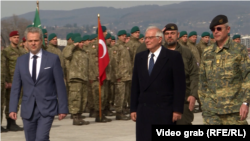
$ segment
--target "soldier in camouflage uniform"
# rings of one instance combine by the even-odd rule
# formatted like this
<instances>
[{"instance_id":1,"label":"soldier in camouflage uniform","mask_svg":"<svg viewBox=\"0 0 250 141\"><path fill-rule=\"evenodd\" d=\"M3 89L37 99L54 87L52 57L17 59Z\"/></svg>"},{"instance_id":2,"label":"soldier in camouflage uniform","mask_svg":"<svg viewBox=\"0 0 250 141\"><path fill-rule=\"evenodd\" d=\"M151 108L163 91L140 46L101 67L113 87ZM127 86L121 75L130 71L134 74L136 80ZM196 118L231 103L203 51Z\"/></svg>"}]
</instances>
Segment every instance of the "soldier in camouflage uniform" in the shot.
<instances>
[{"instance_id":1,"label":"soldier in camouflage uniform","mask_svg":"<svg viewBox=\"0 0 250 141\"><path fill-rule=\"evenodd\" d=\"M49 38L49 44L46 51L53 53L59 56L59 57L63 71L64 73L65 71L65 66L63 56L61 50L58 48L57 43L57 37L55 33L51 33L53 34L50 34L48 40ZM63 77L66 78L65 76ZM65 75L65 73L63 74Z\"/></svg>"},{"instance_id":2,"label":"soldier in camouflage uniform","mask_svg":"<svg viewBox=\"0 0 250 141\"><path fill-rule=\"evenodd\" d=\"M175 50L181 53L184 64L186 83L186 91L185 98L184 109L181 120L177 120L177 125L192 125L192 122L194 118L194 113L193 115L192 111L194 108L195 102L197 98L198 100L198 83L199 79L197 62L196 61L194 56L188 48L186 47L181 46L177 41L178 36L178 27L174 24L170 24L166 25L164 32L163 30L165 40L166 42L165 47L171 50Z\"/></svg>"},{"instance_id":3,"label":"soldier in camouflage uniform","mask_svg":"<svg viewBox=\"0 0 250 141\"><path fill-rule=\"evenodd\" d=\"M125 45L126 35L126 31L124 30L122 30L118 32L118 40L116 44L113 48L113 58L115 61L110 65L115 68L114 69L113 73L114 71L116 81L115 84L115 103L116 119L119 120L129 120L130 118L124 115L123 114L123 103L124 105L126 91L130 90L129 89L129 81L131 81L132 70L131 69L131 60L129 52Z\"/></svg>"},{"instance_id":4,"label":"soldier in camouflage uniform","mask_svg":"<svg viewBox=\"0 0 250 141\"><path fill-rule=\"evenodd\" d=\"M104 100L105 93L105 88L103 84L101 87L101 99L102 109L101 110L102 114L100 119L99 107L99 75L98 58L98 47L99 45L98 40L96 40L90 44L88 48L89 48L89 71L90 69L89 74L90 85L91 85L94 104L94 108L96 115L95 123L96 122L111 122L112 120L105 117L104 112L103 114L105 99ZM107 34L106 27L104 26L102 26L102 30L105 38ZM97 30L98 32L98 29Z\"/></svg>"},{"instance_id":5,"label":"soldier in camouflage uniform","mask_svg":"<svg viewBox=\"0 0 250 141\"><path fill-rule=\"evenodd\" d=\"M241 36L237 34L233 36L233 41L238 42L236 43L241 43Z\"/></svg>"},{"instance_id":6,"label":"soldier in camouflage uniform","mask_svg":"<svg viewBox=\"0 0 250 141\"><path fill-rule=\"evenodd\" d=\"M201 36L202 38L201 37L200 41L196 46L200 54L200 58L204 50L208 45L210 36L210 33L208 32L203 32Z\"/></svg>"},{"instance_id":7,"label":"soldier in camouflage uniform","mask_svg":"<svg viewBox=\"0 0 250 141\"><path fill-rule=\"evenodd\" d=\"M109 46L113 47L115 45L116 41L114 36L111 36L112 41L111 39L111 45Z\"/></svg>"},{"instance_id":8,"label":"soldier in camouflage uniform","mask_svg":"<svg viewBox=\"0 0 250 141\"><path fill-rule=\"evenodd\" d=\"M188 36L187 32L185 31L181 31L179 37L179 39L178 43L183 47L187 47L188 48L187 44Z\"/></svg>"},{"instance_id":9,"label":"soldier in camouflage uniform","mask_svg":"<svg viewBox=\"0 0 250 141\"><path fill-rule=\"evenodd\" d=\"M196 60L198 65L200 64L200 55L198 50L195 45L196 45L197 35L198 34L194 31L193 31L189 33L188 38L189 38L187 44L187 45L195 57Z\"/></svg>"},{"instance_id":10,"label":"soldier in camouflage uniform","mask_svg":"<svg viewBox=\"0 0 250 141\"><path fill-rule=\"evenodd\" d=\"M7 122L7 129L10 131L23 131L23 128L22 128L17 125L16 126L16 121L10 118L9 115L9 106L10 94L11 86L13 79L17 58L26 53L24 51L23 49L18 47L19 38L19 34L18 31L14 31L10 33L9 37L11 44L2 51L4 56L6 60L6 66L7 66L6 70L7 74L6 74L7 79L6 82L8 83L8 87L6 90L5 98L6 102L6 107L5 111ZM17 112L19 110L19 106L18 105L18 109Z\"/></svg>"},{"instance_id":11,"label":"soldier in camouflage uniform","mask_svg":"<svg viewBox=\"0 0 250 141\"><path fill-rule=\"evenodd\" d=\"M83 50L83 39L79 36L74 38L74 44L69 45L65 50L66 54L67 54L67 58L71 58L71 59L68 70L69 70L68 77L70 83L69 90L69 96L68 101L70 102L69 105L69 110L72 115L73 119L73 125L86 125L90 123L88 122L83 120L81 116L82 113L87 103L87 93L88 71L88 56L85 50Z\"/></svg>"},{"instance_id":12,"label":"soldier in camouflage uniform","mask_svg":"<svg viewBox=\"0 0 250 141\"><path fill-rule=\"evenodd\" d=\"M138 26L134 26L131 30L130 32L131 34L130 40L129 42L124 45L126 45L130 55L131 61L131 71L133 71L133 66L137 48L142 44L139 42L140 30ZM130 113L130 101L131 89L132 81L127 82L130 84L128 84L129 89L126 94L125 97L124 107L124 111L126 114ZM131 78L132 80L132 76L131 74Z\"/></svg>"},{"instance_id":13,"label":"soldier in camouflage uniform","mask_svg":"<svg viewBox=\"0 0 250 141\"><path fill-rule=\"evenodd\" d=\"M140 34L139 38L139 42L142 43L144 43L144 35L142 34Z\"/></svg>"},{"instance_id":14,"label":"soldier in camouflage uniform","mask_svg":"<svg viewBox=\"0 0 250 141\"><path fill-rule=\"evenodd\" d=\"M227 35L230 31L230 28L227 23L228 23L227 17L223 15L217 15L212 21L210 25L211 30L215 36L216 43L211 45L204 50L201 60L201 64L199 70L199 82L198 93L201 103L203 120L205 125L248 125L246 119L249 111L250 93L250 60L245 46L238 43L232 41Z\"/></svg>"},{"instance_id":15,"label":"soldier in camouflage uniform","mask_svg":"<svg viewBox=\"0 0 250 141\"><path fill-rule=\"evenodd\" d=\"M2 126L2 121L4 108L5 104L5 94L7 93L5 93L7 85L6 80L6 75L7 77L6 72L6 67L7 69L6 63L6 59L4 55L3 54L3 50L1 53L1 124ZM1 133L6 132L8 132L8 130L3 128L1 125Z\"/></svg>"}]
</instances>

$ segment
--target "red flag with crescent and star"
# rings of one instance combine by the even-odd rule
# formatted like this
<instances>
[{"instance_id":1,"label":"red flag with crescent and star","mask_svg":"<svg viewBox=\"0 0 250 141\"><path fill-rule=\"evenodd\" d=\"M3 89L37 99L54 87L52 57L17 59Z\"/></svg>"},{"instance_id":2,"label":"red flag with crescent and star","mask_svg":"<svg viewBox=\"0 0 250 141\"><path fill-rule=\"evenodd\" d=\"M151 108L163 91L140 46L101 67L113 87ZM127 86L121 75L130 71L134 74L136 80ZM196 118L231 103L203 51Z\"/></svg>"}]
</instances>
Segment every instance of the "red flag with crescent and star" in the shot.
<instances>
[{"instance_id":1,"label":"red flag with crescent and star","mask_svg":"<svg viewBox=\"0 0 250 141\"><path fill-rule=\"evenodd\" d=\"M99 38L98 45L98 54L99 70L99 74L100 84L102 87L103 83L103 82L106 78L106 74L105 70L109 63L109 57L107 49L105 40L102 29L101 24L99 18L98 19L98 40Z\"/></svg>"}]
</instances>

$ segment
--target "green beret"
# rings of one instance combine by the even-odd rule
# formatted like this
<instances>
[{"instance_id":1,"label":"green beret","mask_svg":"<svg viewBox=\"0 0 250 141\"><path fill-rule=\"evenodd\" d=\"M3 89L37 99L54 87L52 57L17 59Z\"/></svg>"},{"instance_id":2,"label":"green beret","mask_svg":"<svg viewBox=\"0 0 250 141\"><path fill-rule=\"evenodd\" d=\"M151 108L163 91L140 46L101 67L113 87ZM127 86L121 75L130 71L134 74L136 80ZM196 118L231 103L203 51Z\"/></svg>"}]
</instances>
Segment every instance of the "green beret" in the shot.
<instances>
[{"instance_id":1,"label":"green beret","mask_svg":"<svg viewBox=\"0 0 250 141\"><path fill-rule=\"evenodd\" d=\"M97 34L94 34L90 35L90 36L89 40L93 40L93 39L97 38L98 35Z\"/></svg>"},{"instance_id":2,"label":"green beret","mask_svg":"<svg viewBox=\"0 0 250 141\"><path fill-rule=\"evenodd\" d=\"M44 35L44 38L47 38L47 35Z\"/></svg>"},{"instance_id":3,"label":"green beret","mask_svg":"<svg viewBox=\"0 0 250 141\"><path fill-rule=\"evenodd\" d=\"M106 31L106 27L104 26L100 26L102 27L102 31L105 32ZM96 30L96 34L98 34L98 27Z\"/></svg>"},{"instance_id":4,"label":"green beret","mask_svg":"<svg viewBox=\"0 0 250 141\"><path fill-rule=\"evenodd\" d=\"M115 37L113 36L110 37L112 38L110 39L115 40Z\"/></svg>"},{"instance_id":5,"label":"green beret","mask_svg":"<svg viewBox=\"0 0 250 141\"><path fill-rule=\"evenodd\" d=\"M69 40L71 38L73 41L74 34L73 33L69 33L69 35L68 33L66 39Z\"/></svg>"},{"instance_id":6,"label":"green beret","mask_svg":"<svg viewBox=\"0 0 250 141\"><path fill-rule=\"evenodd\" d=\"M107 39L111 38L111 34L109 33L107 34L105 39Z\"/></svg>"},{"instance_id":7,"label":"green beret","mask_svg":"<svg viewBox=\"0 0 250 141\"><path fill-rule=\"evenodd\" d=\"M47 30L46 29L42 29L43 34L47 33Z\"/></svg>"},{"instance_id":8,"label":"green beret","mask_svg":"<svg viewBox=\"0 0 250 141\"><path fill-rule=\"evenodd\" d=\"M82 37L81 36L77 36L76 38L75 36L74 43L75 43L83 41Z\"/></svg>"},{"instance_id":9,"label":"green beret","mask_svg":"<svg viewBox=\"0 0 250 141\"><path fill-rule=\"evenodd\" d=\"M194 35L197 35L197 32L195 31L193 31L189 33L188 38Z\"/></svg>"},{"instance_id":10,"label":"green beret","mask_svg":"<svg viewBox=\"0 0 250 141\"><path fill-rule=\"evenodd\" d=\"M215 27L213 26L221 25L227 23L228 23L228 18L224 15L219 15L217 16L211 21L210 26L211 31L212 29L213 28Z\"/></svg>"},{"instance_id":11,"label":"green beret","mask_svg":"<svg viewBox=\"0 0 250 141\"><path fill-rule=\"evenodd\" d=\"M237 34L233 36L233 40L237 38L241 38L241 36Z\"/></svg>"},{"instance_id":12,"label":"green beret","mask_svg":"<svg viewBox=\"0 0 250 141\"><path fill-rule=\"evenodd\" d=\"M84 37L83 35L83 41L85 41L89 40L90 36L89 35L85 35Z\"/></svg>"},{"instance_id":13,"label":"green beret","mask_svg":"<svg viewBox=\"0 0 250 141\"><path fill-rule=\"evenodd\" d=\"M139 39L144 38L144 35L142 34L140 34Z\"/></svg>"},{"instance_id":14,"label":"green beret","mask_svg":"<svg viewBox=\"0 0 250 141\"><path fill-rule=\"evenodd\" d=\"M138 26L134 26L131 30L131 33L133 33L137 31L140 31Z\"/></svg>"},{"instance_id":15,"label":"green beret","mask_svg":"<svg viewBox=\"0 0 250 141\"><path fill-rule=\"evenodd\" d=\"M126 34L124 35L128 35L127 34L125 30L120 30L117 34L118 36Z\"/></svg>"},{"instance_id":16,"label":"green beret","mask_svg":"<svg viewBox=\"0 0 250 141\"><path fill-rule=\"evenodd\" d=\"M202 35L202 37L209 36L210 36L210 33L208 32L203 32Z\"/></svg>"},{"instance_id":17,"label":"green beret","mask_svg":"<svg viewBox=\"0 0 250 141\"><path fill-rule=\"evenodd\" d=\"M29 25L25 28L33 27L33 25Z\"/></svg>"},{"instance_id":18,"label":"green beret","mask_svg":"<svg viewBox=\"0 0 250 141\"><path fill-rule=\"evenodd\" d=\"M211 33L210 36L211 39L214 39L213 33Z\"/></svg>"},{"instance_id":19,"label":"green beret","mask_svg":"<svg viewBox=\"0 0 250 141\"><path fill-rule=\"evenodd\" d=\"M180 38L185 35L188 35L186 31L181 31L179 37Z\"/></svg>"},{"instance_id":20,"label":"green beret","mask_svg":"<svg viewBox=\"0 0 250 141\"><path fill-rule=\"evenodd\" d=\"M55 37L56 37L56 34L55 33L51 33L49 36L48 40L50 41L51 40Z\"/></svg>"},{"instance_id":21,"label":"green beret","mask_svg":"<svg viewBox=\"0 0 250 141\"><path fill-rule=\"evenodd\" d=\"M126 36L129 37L130 37L130 34L128 32Z\"/></svg>"},{"instance_id":22,"label":"green beret","mask_svg":"<svg viewBox=\"0 0 250 141\"><path fill-rule=\"evenodd\" d=\"M165 31L170 30L178 30L178 29L177 25L173 23L170 23L165 26L165 30L162 32L165 33Z\"/></svg>"}]
</instances>

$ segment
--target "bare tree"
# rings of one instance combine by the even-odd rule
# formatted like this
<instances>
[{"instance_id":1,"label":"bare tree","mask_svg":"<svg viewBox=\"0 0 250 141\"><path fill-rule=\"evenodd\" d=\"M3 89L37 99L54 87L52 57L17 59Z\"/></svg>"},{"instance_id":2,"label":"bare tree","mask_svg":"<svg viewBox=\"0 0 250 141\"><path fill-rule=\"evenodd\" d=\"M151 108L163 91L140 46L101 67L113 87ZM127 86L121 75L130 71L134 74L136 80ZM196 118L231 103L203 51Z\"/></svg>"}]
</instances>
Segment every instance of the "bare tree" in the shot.
<instances>
[{"instance_id":1,"label":"bare tree","mask_svg":"<svg viewBox=\"0 0 250 141\"><path fill-rule=\"evenodd\" d=\"M17 17L19 16L13 15L12 17L5 19L1 20L1 45L6 47L7 46L10 44L9 37L10 32L15 31L13 30L17 30L18 31L20 35L20 39L24 36L24 34L23 36L25 30L28 25L32 24L32 21L22 18Z\"/></svg>"}]
</instances>

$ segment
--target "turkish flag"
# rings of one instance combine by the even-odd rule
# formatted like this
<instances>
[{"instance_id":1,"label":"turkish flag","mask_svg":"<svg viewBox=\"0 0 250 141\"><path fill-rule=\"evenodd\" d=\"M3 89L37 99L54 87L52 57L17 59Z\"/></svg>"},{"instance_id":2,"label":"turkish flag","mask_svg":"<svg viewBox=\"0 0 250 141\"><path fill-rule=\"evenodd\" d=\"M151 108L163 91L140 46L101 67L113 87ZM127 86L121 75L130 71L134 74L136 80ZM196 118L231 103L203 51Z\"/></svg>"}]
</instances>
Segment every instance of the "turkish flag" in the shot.
<instances>
[{"instance_id":1,"label":"turkish flag","mask_svg":"<svg viewBox=\"0 0 250 141\"><path fill-rule=\"evenodd\" d=\"M105 40L102 29L101 24L99 18L98 19L98 40L99 38L98 51L99 49L98 54L99 70L99 74L100 84L102 87L103 83L103 82L106 78L106 74L105 70L109 63L109 57L107 49Z\"/></svg>"}]
</instances>

